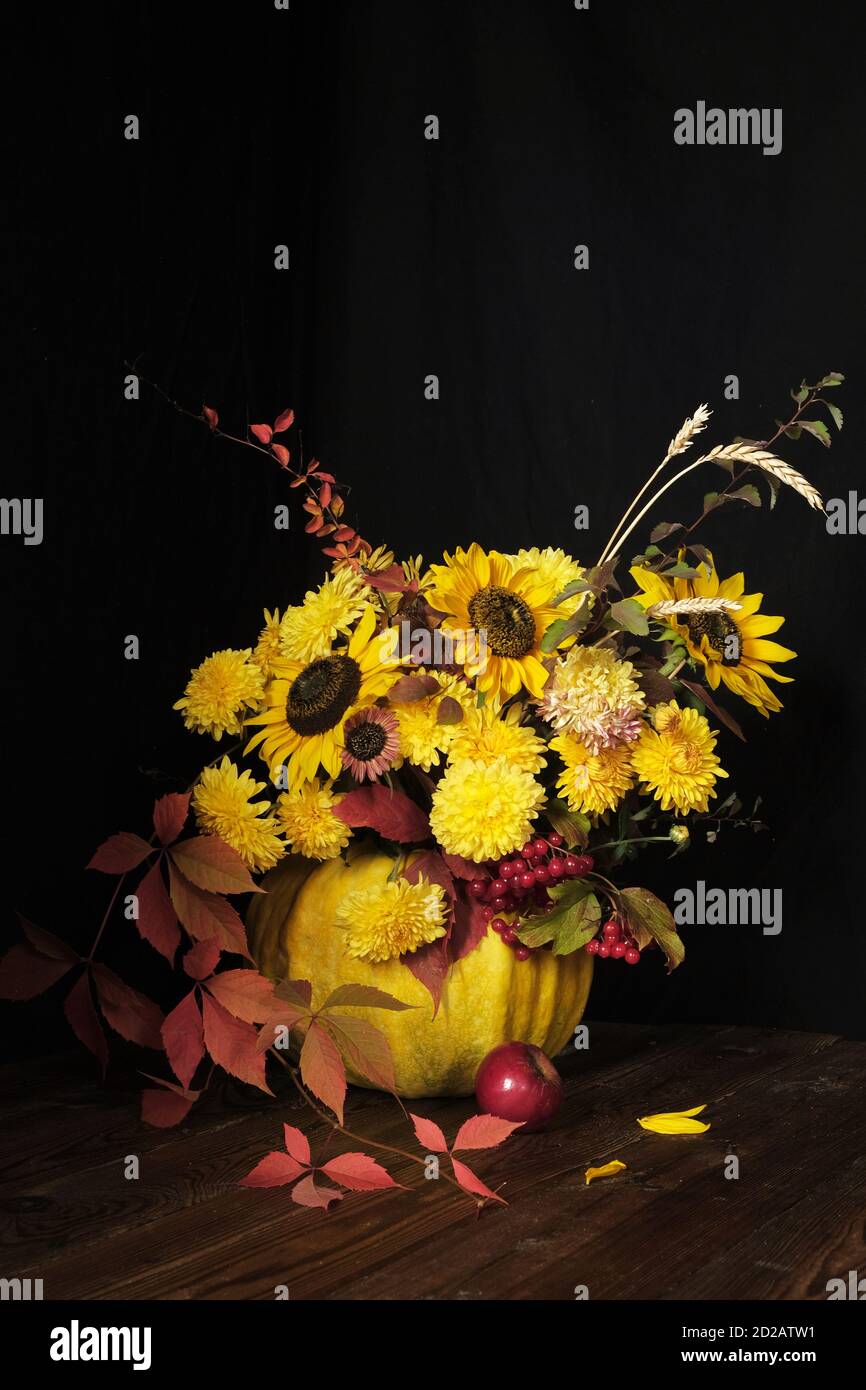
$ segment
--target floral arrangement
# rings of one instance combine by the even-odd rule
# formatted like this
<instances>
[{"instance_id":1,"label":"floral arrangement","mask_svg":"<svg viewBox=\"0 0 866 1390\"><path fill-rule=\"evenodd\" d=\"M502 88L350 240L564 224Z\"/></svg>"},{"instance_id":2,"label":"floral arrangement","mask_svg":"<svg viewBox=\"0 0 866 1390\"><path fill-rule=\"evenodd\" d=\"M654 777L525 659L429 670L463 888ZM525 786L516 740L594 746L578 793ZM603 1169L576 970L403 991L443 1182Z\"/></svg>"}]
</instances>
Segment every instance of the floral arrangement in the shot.
<instances>
[{"instance_id":1,"label":"floral arrangement","mask_svg":"<svg viewBox=\"0 0 866 1390\"><path fill-rule=\"evenodd\" d=\"M336 913L346 955L366 965L395 961L426 988L434 1015L450 970L494 934L521 965L542 952L638 962L647 947L659 947L670 970L683 960L683 943L668 907L644 886L620 886L623 867L651 844L682 854L699 825L713 841L724 824L758 824L722 786L727 776L717 751L717 724L745 736L724 700L729 695L766 717L782 708L776 689L795 653L775 639L784 619L766 614L741 573L728 574L694 534L708 517L736 503L760 507L762 483L772 508L784 486L821 510L818 490L772 451L778 440L808 434L829 445L821 406L841 429L841 412L825 395L842 383L841 373L792 391L793 410L769 438L719 445L683 464L711 417L704 405L685 421L592 566L550 546L506 554L471 543L429 563L365 541L345 519L345 488L316 461L293 463L293 413L251 427L248 439L227 434L211 406L198 415L214 433L267 454L302 494L306 533L320 542L330 570L299 604L268 611L246 648L217 650L194 667L175 707L188 727L216 750L189 788L157 800L151 840L129 833L112 835L88 866L118 877L114 895L87 958L30 922L0 969L4 997L29 998L78 969L64 1008L74 1030L105 1067L108 1048L101 1020L126 1039L163 1052L172 1079L153 1077L143 1099L143 1118L160 1126L180 1121L205 1088L206 1061L268 1092L266 1058L277 1059L318 1114L342 1132L346 1071L393 1090L393 1070L381 1035L357 1010L402 1010L401 999L367 984L346 984L314 1009L311 981L277 981L254 969L244 922L229 896L264 891L261 877L288 858L311 869L373 843L394 861L388 879L347 892ZM316 1171L304 1134L286 1125L286 1149L265 1158L245 1180L250 1186L291 1184L298 1204L327 1207L347 1192L395 1185L385 1169L366 1154L350 1153ZM168 1015L94 957L127 875L140 870L128 917L186 984ZM488 1115L466 1122L450 1149L437 1125L412 1116L421 1149L451 1155L453 1181L481 1203L496 1196L452 1152L498 1144L517 1126ZM693 522L656 522L644 550L627 558L630 536L669 488L698 467L724 475ZM280 1032L296 1038L298 1061L280 1054Z\"/></svg>"}]
</instances>

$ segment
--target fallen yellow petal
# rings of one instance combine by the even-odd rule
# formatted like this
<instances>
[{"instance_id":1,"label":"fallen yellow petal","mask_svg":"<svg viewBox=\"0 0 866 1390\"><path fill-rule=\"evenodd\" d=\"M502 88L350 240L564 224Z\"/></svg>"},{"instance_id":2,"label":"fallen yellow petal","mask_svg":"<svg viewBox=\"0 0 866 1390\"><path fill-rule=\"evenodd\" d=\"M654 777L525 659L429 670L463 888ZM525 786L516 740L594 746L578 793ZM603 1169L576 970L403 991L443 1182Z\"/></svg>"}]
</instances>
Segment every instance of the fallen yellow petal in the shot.
<instances>
[{"instance_id":1,"label":"fallen yellow petal","mask_svg":"<svg viewBox=\"0 0 866 1390\"><path fill-rule=\"evenodd\" d=\"M695 1120L694 1116L700 1114L707 1106L701 1105L692 1109L675 1112L665 1112L640 1118L636 1121L645 1129L660 1134L692 1134L705 1132L710 1128L710 1124Z\"/></svg>"},{"instance_id":2,"label":"fallen yellow petal","mask_svg":"<svg viewBox=\"0 0 866 1390\"><path fill-rule=\"evenodd\" d=\"M602 1166L596 1167L590 1167L586 1170L585 1177L586 1186L588 1185L595 1179L614 1175L617 1173L626 1169L627 1165L619 1160L613 1160Z\"/></svg>"}]
</instances>

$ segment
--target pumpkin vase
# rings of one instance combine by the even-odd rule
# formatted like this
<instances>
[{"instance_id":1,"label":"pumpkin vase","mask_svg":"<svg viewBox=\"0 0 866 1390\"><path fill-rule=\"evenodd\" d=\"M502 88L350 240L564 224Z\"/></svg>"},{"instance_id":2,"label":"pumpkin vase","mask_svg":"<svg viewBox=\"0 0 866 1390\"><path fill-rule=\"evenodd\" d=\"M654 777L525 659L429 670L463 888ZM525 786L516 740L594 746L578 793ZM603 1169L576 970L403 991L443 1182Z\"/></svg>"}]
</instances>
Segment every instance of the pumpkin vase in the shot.
<instances>
[{"instance_id":1,"label":"pumpkin vase","mask_svg":"<svg viewBox=\"0 0 866 1390\"><path fill-rule=\"evenodd\" d=\"M582 1017L592 980L593 957L582 951L558 957L548 950L538 950L523 962L494 933L488 932L478 946L449 969L436 1015L429 992L399 959L373 964L350 956L345 950L344 933L336 922L337 907L347 892L385 882L394 869L394 859L379 851L359 853L349 864L338 858L310 869L309 862L289 857L262 881L266 893L255 898L248 914L249 947L261 973L274 980L305 979L312 983L312 1006L319 1007L337 986L350 983L372 985L413 1007L404 1011L351 1007L340 1011L368 1019L385 1035L391 1050L398 1094L406 1098L471 1095L480 1063L491 1049L506 1041L532 1042L552 1057L565 1047ZM349 1071L349 1081L368 1088L371 1083Z\"/></svg>"}]
</instances>

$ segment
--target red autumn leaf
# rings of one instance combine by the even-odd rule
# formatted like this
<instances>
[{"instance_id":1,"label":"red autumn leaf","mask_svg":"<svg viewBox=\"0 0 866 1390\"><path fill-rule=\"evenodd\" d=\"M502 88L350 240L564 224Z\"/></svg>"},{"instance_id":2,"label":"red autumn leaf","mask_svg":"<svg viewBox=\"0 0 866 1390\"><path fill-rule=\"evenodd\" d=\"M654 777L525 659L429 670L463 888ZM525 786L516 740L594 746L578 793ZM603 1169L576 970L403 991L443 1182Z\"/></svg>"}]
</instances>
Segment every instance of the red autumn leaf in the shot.
<instances>
[{"instance_id":1,"label":"red autumn leaf","mask_svg":"<svg viewBox=\"0 0 866 1390\"><path fill-rule=\"evenodd\" d=\"M454 877L464 880L471 880L490 877L488 870L479 865L460 856L442 852L442 857L447 867Z\"/></svg>"},{"instance_id":2,"label":"red autumn leaf","mask_svg":"<svg viewBox=\"0 0 866 1390\"><path fill-rule=\"evenodd\" d=\"M176 913L169 898L159 862L157 862L146 873L139 884L136 893L138 900L138 914L136 925L142 937L172 964L181 940Z\"/></svg>"},{"instance_id":3,"label":"red autumn leaf","mask_svg":"<svg viewBox=\"0 0 866 1390\"><path fill-rule=\"evenodd\" d=\"M305 485L307 481L307 476L304 474L295 479L289 484L290 488L298 488Z\"/></svg>"},{"instance_id":4,"label":"red autumn leaf","mask_svg":"<svg viewBox=\"0 0 866 1390\"><path fill-rule=\"evenodd\" d=\"M154 1002L127 984L104 964L95 964L92 969L94 982L100 1006L107 1022L121 1036L142 1046L162 1050L161 1028L163 1021L162 1011Z\"/></svg>"},{"instance_id":5,"label":"red autumn leaf","mask_svg":"<svg viewBox=\"0 0 866 1390\"><path fill-rule=\"evenodd\" d=\"M294 410L289 408L280 413L274 423L273 428L273 433L281 433L290 428L294 421Z\"/></svg>"},{"instance_id":6,"label":"red autumn leaf","mask_svg":"<svg viewBox=\"0 0 866 1390\"><path fill-rule=\"evenodd\" d=\"M170 855L177 868L197 887L209 892L230 893L263 892L253 881L244 863L236 851L215 835L203 835L180 842L171 848Z\"/></svg>"},{"instance_id":7,"label":"red autumn leaf","mask_svg":"<svg viewBox=\"0 0 866 1390\"><path fill-rule=\"evenodd\" d=\"M508 1205L504 1199L485 1185L467 1166L452 1156L451 1161L455 1177L462 1188L474 1195L499 1202L504 1205Z\"/></svg>"},{"instance_id":8,"label":"red autumn leaf","mask_svg":"<svg viewBox=\"0 0 866 1390\"><path fill-rule=\"evenodd\" d=\"M275 986L275 993L278 999L283 1000L296 1007L307 1009L311 1007L312 991L312 983L306 980L299 979L283 981Z\"/></svg>"},{"instance_id":9,"label":"red autumn leaf","mask_svg":"<svg viewBox=\"0 0 866 1390\"><path fill-rule=\"evenodd\" d=\"M101 844L86 867L98 870L108 874L123 874L135 868L153 851L153 847L136 834L125 832L121 832L111 836Z\"/></svg>"},{"instance_id":10,"label":"red autumn leaf","mask_svg":"<svg viewBox=\"0 0 866 1390\"><path fill-rule=\"evenodd\" d=\"M323 470L319 469L317 464L316 469L316 476L317 480L327 482L333 485L336 483L335 476L330 473Z\"/></svg>"},{"instance_id":11,"label":"red autumn leaf","mask_svg":"<svg viewBox=\"0 0 866 1390\"><path fill-rule=\"evenodd\" d=\"M216 429L219 419L218 412L214 409L204 404L203 409L203 415L212 431Z\"/></svg>"},{"instance_id":12,"label":"red autumn leaf","mask_svg":"<svg viewBox=\"0 0 866 1390\"><path fill-rule=\"evenodd\" d=\"M458 893L454 905L454 920L449 939L449 957L451 964L462 959L478 946L489 930L489 923L483 915L483 905L479 900L470 898L464 893Z\"/></svg>"},{"instance_id":13,"label":"red autumn leaf","mask_svg":"<svg viewBox=\"0 0 866 1390\"><path fill-rule=\"evenodd\" d=\"M327 1210L331 1203L342 1199L344 1194L336 1189L320 1187L316 1182L313 1176L309 1175L296 1184L291 1193L292 1200L302 1206Z\"/></svg>"},{"instance_id":14,"label":"red autumn leaf","mask_svg":"<svg viewBox=\"0 0 866 1390\"><path fill-rule=\"evenodd\" d=\"M207 981L207 989L233 1016L247 1023L263 1023L274 1014L278 1004L274 994L274 985L255 970L234 969L226 971Z\"/></svg>"},{"instance_id":15,"label":"red autumn leaf","mask_svg":"<svg viewBox=\"0 0 866 1390\"><path fill-rule=\"evenodd\" d=\"M308 466L308 473L313 474L318 472L320 465L317 459L313 459Z\"/></svg>"},{"instance_id":16,"label":"red autumn leaf","mask_svg":"<svg viewBox=\"0 0 866 1390\"><path fill-rule=\"evenodd\" d=\"M0 961L0 999L22 1002L35 998L47 990L67 973L75 962L47 956L35 951L29 944L23 943L12 947Z\"/></svg>"},{"instance_id":17,"label":"red autumn leaf","mask_svg":"<svg viewBox=\"0 0 866 1390\"><path fill-rule=\"evenodd\" d=\"M224 950L250 958L243 921L232 906L216 893L209 893L195 887L171 864L169 870L171 900L178 917L190 935L196 940L211 940L215 935Z\"/></svg>"},{"instance_id":18,"label":"red autumn leaf","mask_svg":"<svg viewBox=\"0 0 866 1390\"><path fill-rule=\"evenodd\" d=\"M443 1153L448 1153L447 1141L442 1131L435 1122L409 1112L409 1118L412 1120L416 1136L421 1146L428 1152Z\"/></svg>"},{"instance_id":19,"label":"red autumn leaf","mask_svg":"<svg viewBox=\"0 0 866 1390\"><path fill-rule=\"evenodd\" d=\"M243 1178L239 1179L238 1185L251 1188L268 1188L282 1186L293 1182L308 1170L287 1153L273 1151L268 1154Z\"/></svg>"},{"instance_id":20,"label":"red autumn leaf","mask_svg":"<svg viewBox=\"0 0 866 1390\"><path fill-rule=\"evenodd\" d=\"M438 692L440 688L438 681L431 675L403 675L388 691L388 698L394 703L406 703L415 702L434 694Z\"/></svg>"},{"instance_id":21,"label":"red autumn leaf","mask_svg":"<svg viewBox=\"0 0 866 1390\"><path fill-rule=\"evenodd\" d=\"M428 991L433 1002L433 1017L435 1017L440 1005L442 992L450 967L448 934L401 958L409 971Z\"/></svg>"},{"instance_id":22,"label":"red autumn leaf","mask_svg":"<svg viewBox=\"0 0 866 1390\"><path fill-rule=\"evenodd\" d=\"M318 492L318 502L321 508L327 508L332 498L332 488L329 483L324 482Z\"/></svg>"},{"instance_id":23,"label":"red autumn leaf","mask_svg":"<svg viewBox=\"0 0 866 1390\"><path fill-rule=\"evenodd\" d=\"M364 574L363 578L368 585L376 590L405 592L406 586L406 578L401 564L395 563L386 569L376 573Z\"/></svg>"},{"instance_id":24,"label":"red autumn leaf","mask_svg":"<svg viewBox=\"0 0 866 1390\"><path fill-rule=\"evenodd\" d=\"M468 1119L461 1125L452 1147L453 1151L472 1149L483 1149L494 1147L502 1142L517 1129L521 1128L523 1122L513 1123L490 1114L479 1114Z\"/></svg>"},{"instance_id":25,"label":"red autumn leaf","mask_svg":"<svg viewBox=\"0 0 866 1390\"><path fill-rule=\"evenodd\" d=\"M298 1010L291 1006L282 1004L277 1012L267 1019L259 1031L257 1042L257 1051L263 1052L279 1044L279 1050L284 1052L286 1048L286 1036L309 1019L310 1015L308 1010Z\"/></svg>"},{"instance_id":26,"label":"red autumn leaf","mask_svg":"<svg viewBox=\"0 0 866 1390\"><path fill-rule=\"evenodd\" d=\"M322 1011L337 1007L374 1007L397 1011L402 1011L415 1007L404 1003L390 994L371 985L345 984L332 991L322 1006Z\"/></svg>"},{"instance_id":27,"label":"red autumn leaf","mask_svg":"<svg viewBox=\"0 0 866 1390\"><path fill-rule=\"evenodd\" d=\"M304 528L305 533L310 534L316 534L321 530L324 523L321 516L315 516Z\"/></svg>"},{"instance_id":28,"label":"red autumn leaf","mask_svg":"<svg viewBox=\"0 0 866 1390\"><path fill-rule=\"evenodd\" d=\"M256 1051L257 1033L252 1026L232 1017L220 1004L205 994L202 999L205 1045L214 1062L235 1077L255 1086L268 1094L272 1094L265 1078L265 1057Z\"/></svg>"},{"instance_id":29,"label":"red autumn leaf","mask_svg":"<svg viewBox=\"0 0 866 1390\"><path fill-rule=\"evenodd\" d=\"M267 446L271 441L273 432L270 425L264 424L254 424L249 427L250 432L262 445Z\"/></svg>"},{"instance_id":30,"label":"red autumn leaf","mask_svg":"<svg viewBox=\"0 0 866 1390\"><path fill-rule=\"evenodd\" d=\"M392 1057L389 1045L383 1033L367 1020L349 1016L329 1015L320 1017L320 1024L325 1028L336 1043L345 1062L355 1073L364 1077L380 1089L393 1092L396 1088Z\"/></svg>"},{"instance_id":31,"label":"red autumn leaf","mask_svg":"<svg viewBox=\"0 0 866 1390\"><path fill-rule=\"evenodd\" d=\"M345 1065L337 1045L323 1027L313 1021L308 1028L300 1054L300 1071L302 1081L314 1095L333 1111L342 1125L346 1083Z\"/></svg>"},{"instance_id":32,"label":"red autumn leaf","mask_svg":"<svg viewBox=\"0 0 866 1390\"><path fill-rule=\"evenodd\" d=\"M77 952L62 939L34 924L18 913L18 919L22 929L30 944L39 954L60 961L64 961L70 964L76 963L81 959Z\"/></svg>"},{"instance_id":33,"label":"red autumn leaf","mask_svg":"<svg viewBox=\"0 0 866 1390\"><path fill-rule=\"evenodd\" d=\"M339 526L334 534L337 541L344 543L356 542L360 545L360 541L353 528L346 525ZM351 545L348 554L354 553Z\"/></svg>"},{"instance_id":34,"label":"red autumn leaf","mask_svg":"<svg viewBox=\"0 0 866 1390\"><path fill-rule=\"evenodd\" d=\"M301 1130L284 1123L284 1138L286 1150L298 1163L309 1166L311 1162L311 1155L309 1141Z\"/></svg>"},{"instance_id":35,"label":"red autumn leaf","mask_svg":"<svg viewBox=\"0 0 866 1390\"><path fill-rule=\"evenodd\" d=\"M197 980L202 980L211 975L219 962L221 951L221 946L217 936L198 941L183 956L183 968L190 977Z\"/></svg>"},{"instance_id":36,"label":"red autumn leaf","mask_svg":"<svg viewBox=\"0 0 866 1390\"><path fill-rule=\"evenodd\" d=\"M96 1057L104 1075L108 1059L108 1046L92 999L88 972L84 971L71 989L64 1003L64 1013L75 1035Z\"/></svg>"},{"instance_id":37,"label":"red autumn leaf","mask_svg":"<svg viewBox=\"0 0 866 1390\"><path fill-rule=\"evenodd\" d=\"M349 791L334 809L334 814L352 828L365 827L374 829L385 838L403 843L423 840L431 833L427 814L405 795L378 784Z\"/></svg>"},{"instance_id":38,"label":"red autumn leaf","mask_svg":"<svg viewBox=\"0 0 866 1390\"><path fill-rule=\"evenodd\" d=\"M330 1160L322 1166L321 1171L336 1183L353 1191L368 1191L401 1187L380 1164L362 1152L349 1152Z\"/></svg>"},{"instance_id":39,"label":"red autumn leaf","mask_svg":"<svg viewBox=\"0 0 866 1390\"><path fill-rule=\"evenodd\" d=\"M451 696L444 696L439 703L437 709L437 725L452 725L462 722L464 715L464 710L460 703Z\"/></svg>"},{"instance_id":40,"label":"red autumn leaf","mask_svg":"<svg viewBox=\"0 0 866 1390\"><path fill-rule=\"evenodd\" d=\"M284 446L280 444L271 444L271 450L283 469L288 467L290 460L290 451Z\"/></svg>"},{"instance_id":41,"label":"red autumn leaf","mask_svg":"<svg viewBox=\"0 0 866 1390\"><path fill-rule=\"evenodd\" d=\"M161 1035L170 1066L184 1087L189 1088L193 1076L204 1054L203 1022L194 989L166 1017L162 1026Z\"/></svg>"},{"instance_id":42,"label":"red autumn leaf","mask_svg":"<svg viewBox=\"0 0 866 1390\"><path fill-rule=\"evenodd\" d=\"M170 1128L178 1124L185 1118L192 1106L196 1097L177 1094L170 1091L147 1088L141 1094L141 1117L144 1122L159 1128Z\"/></svg>"},{"instance_id":43,"label":"red autumn leaf","mask_svg":"<svg viewBox=\"0 0 866 1390\"><path fill-rule=\"evenodd\" d=\"M166 845L174 842L180 834L188 816L190 793L168 793L157 800L154 806L153 817L154 827L161 844Z\"/></svg>"}]
</instances>

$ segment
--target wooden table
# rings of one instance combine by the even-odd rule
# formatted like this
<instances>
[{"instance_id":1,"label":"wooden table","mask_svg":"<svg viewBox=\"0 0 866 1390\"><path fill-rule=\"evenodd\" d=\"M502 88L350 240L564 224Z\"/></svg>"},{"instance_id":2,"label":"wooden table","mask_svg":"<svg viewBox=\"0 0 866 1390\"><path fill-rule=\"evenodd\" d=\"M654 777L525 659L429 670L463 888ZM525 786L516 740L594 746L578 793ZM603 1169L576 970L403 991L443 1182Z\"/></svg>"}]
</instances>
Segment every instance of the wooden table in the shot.
<instances>
[{"instance_id":1,"label":"wooden table","mask_svg":"<svg viewBox=\"0 0 866 1390\"><path fill-rule=\"evenodd\" d=\"M826 1299L826 1280L866 1266L866 1043L761 1028L592 1025L589 1050L560 1059L568 1094L554 1128L542 1135L513 1136L498 1150L465 1156L480 1176L510 1202L480 1214L445 1182L429 1181L407 1160L384 1159L393 1176L415 1190L351 1196L326 1213L297 1208L284 1189L252 1191L234 1185L267 1150L281 1147L281 1122L300 1123L316 1145L328 1131L286 1092L275 1102L232 1083L192 1113L181 1129L162 1131L141 1125L134 1096L100 1089L88 1058L71 1055L0 1069L0 1096L8 1116L0 1144L0 1203L4 1274L43 1278L45 1299L273 1299L275 1286L287 1284L291 1299L573 1300L579 1284L595 1299ZM346 1125L363 1135L413 1150L412 1133L393 1099L356 1090L349 1099ZM704 1136L662 1137L640 1129L636 1116L702 1104L713 1127ZM472 1101L418 1101L410 1107L440 1123L449 1138L474 1107ZM618 1176L585 1186L584 1170L617 1157L629 1166ZM123 1176L128 1155L140 1157L140 1178ZM724 1177L729 1155L739 1158L740 1177Z\"/></svg>"}]
</instances>

